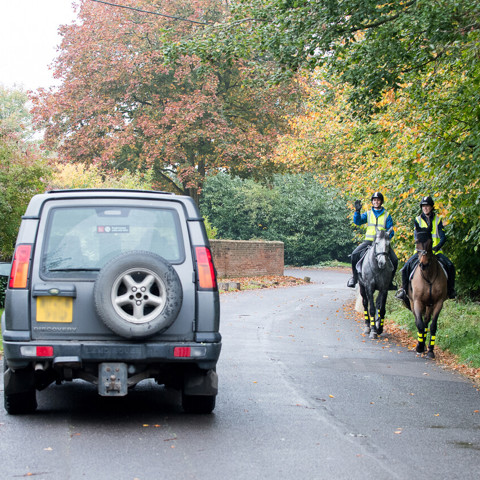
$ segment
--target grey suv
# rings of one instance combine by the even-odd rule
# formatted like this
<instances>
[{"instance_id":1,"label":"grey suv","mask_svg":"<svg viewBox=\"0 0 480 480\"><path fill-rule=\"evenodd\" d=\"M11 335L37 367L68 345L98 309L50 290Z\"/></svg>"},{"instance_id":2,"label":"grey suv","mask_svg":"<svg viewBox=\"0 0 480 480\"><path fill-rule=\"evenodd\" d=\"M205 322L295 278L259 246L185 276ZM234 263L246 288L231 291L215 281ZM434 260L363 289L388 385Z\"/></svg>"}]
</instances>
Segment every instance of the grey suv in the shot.
<instances>
[{"instance_id":1,"label":"grey suv","mask_svg":"<svg viewBox=\"0 0 480 480\"><path fill-rule=\"evenodd\" d=\"M218 385L216 365L221 349L221 336L219 332L219 299L215 270L202 218L192 198L160 192L145 191L84 189L52 191L33 197L22 219L5 297L5 310L1 321L4 350L5 409L11 414L28 413L37 409L36 392L55 382L83 379L96 385L101 396L123 396L141 380L152 378L160 384L181 390L183 410L194 413L209 413L214 409Z\"/></svg>"}]
</instances>

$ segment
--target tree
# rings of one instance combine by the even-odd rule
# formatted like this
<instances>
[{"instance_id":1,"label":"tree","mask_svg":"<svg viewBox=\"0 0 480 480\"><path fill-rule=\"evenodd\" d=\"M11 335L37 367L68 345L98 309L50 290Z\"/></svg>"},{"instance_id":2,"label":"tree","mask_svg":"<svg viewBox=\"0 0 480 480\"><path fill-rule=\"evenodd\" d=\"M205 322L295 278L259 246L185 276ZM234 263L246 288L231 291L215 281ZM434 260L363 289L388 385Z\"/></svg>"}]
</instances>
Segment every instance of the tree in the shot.
<instances>
[{"instance_id":1,"label":"tree","mask_svg":"<svg viewBox=\"0 0 480 480\"><path fill-rule=\"evenodd\" d=\"M248 176L262 176L271 171L270 153L276 138L284 124L283 118L291 90L279 86L273 87L250 77L246 62L223 58L205 65L194 55L182 55L168 62L162 49L201 30L200 23L220 21L225 13L221 3L215 0L200 0L195 2L138 0L129 2L131 6L183 18L189 21L175 21L162 17L83 0L79 5L79 23L62 28L63 39L55 66L55 76L63 81L58 91L41 91L33 98L36 123L46 131L45 142L48 147L57 148L61 159L67 162L100 163L104 169L153 170L155 183L161 188L189 194L198 199L205 176L221 170Z\"/></svg>"},{"instance_id":2,"label":"tree","mask_svg":"<svg viewBox=\"0 0 480 480\"><path fill-rule=\"evenodd\" d=\"M23 91L16 89L6 89L0 86L0 219L0 261L7 261L11 259L20 222L31 196L43 190L48 179L49 171L45 161L42 157L35 142L31 141L31 118L27 106L27 96Z\"/></svg>"},{"instance_id":3,"label":"tree","mask_svg":"<svg viewBox=\"0 0 480 480\"><path fill-rule=\"evenodd\" d=\"M223 39L222 48L247 57L251 54L252 46L276 59L284 72L306 68L312 70L319 66L326 66L330 72L340 76L340 81L354 86L349 99L366 113L370 111L373 103L379 100L384 92L402 87L407 81L422 75L433 65L439 65L449 61L449 57L460 58L470 50L477 50L475 39L480 28L479 18L480 6L476 0L440 0L433 2L429 0L394 0L387 2L376 0L347 0L343 1L325 0L314 2L307 0L243 0L233 3L231 20L228 24L212 27L212 38ZM218 29L228 30L229 35L218 35Z\"/></svg>"},{"instance_id":4,"label":"tree","mask_svg":"<svg viewBox=\"0 0 480 480\"><path fill-rule=\"evenodd\" d=\"M152 189L151 171L145 173L145 174L137 172L133 174L125 169L125 171L105 172L99 169L98 165L86 165L79 163L67 164L56 162L50 162L51 176L47 189L63 189L86 188L117 188L147 190Z\"/></svg>"},{"instance_id":5,"label":"tree","mask_svg":"<svg viewBox=\"0 0 480 480\"><path fill-rule=\"evenodd\" d=\"M4 134L14 134L18 137L27 141L31 139L33 135L32 124L32 116L27 106L28 96L23 90L15 88L11 89L6 88L0 85L0 123Z\"/></svg>"},{"instance_id":6,"label":"tree","mask_svg":"<svg viewBox=\"0 0 480 480\"><path fill-rule=\"evenodd\" d=\"M419 199L426 194L435 198L436 208L448 224L448 242L445 249L457 266L460 288L464 294L476 296L480 286L476 272L480 266L476 252L480 244L479 172L478 149L475 145L478 129L471 116L472 109L466 104L451 117L436 114L450 96L452 89L469 89L470 80L463 78L447 79L428 94L437 97L435 104L423 105L419 97L413 97L406 91L386 94L379 105L379 111L371 115L368 122L359 118L348 100L349 88L337 83L323 71L319 70L310 82L306 113L292 120L292 134L281 138L275 160L293 171L315 171L329 184L340 188L347 203L353 203L354 198L362 198L368 205L371 192L381 190L386 196L386 205L395 222L395 249L401 258L407 259L413 251L413 218L419 213ZM470 89L473 98L479 94ZM467 123L471 125L470 129L464 129ZM457 95L457 106L461 105Z\"/></svg>"}]
</instances>

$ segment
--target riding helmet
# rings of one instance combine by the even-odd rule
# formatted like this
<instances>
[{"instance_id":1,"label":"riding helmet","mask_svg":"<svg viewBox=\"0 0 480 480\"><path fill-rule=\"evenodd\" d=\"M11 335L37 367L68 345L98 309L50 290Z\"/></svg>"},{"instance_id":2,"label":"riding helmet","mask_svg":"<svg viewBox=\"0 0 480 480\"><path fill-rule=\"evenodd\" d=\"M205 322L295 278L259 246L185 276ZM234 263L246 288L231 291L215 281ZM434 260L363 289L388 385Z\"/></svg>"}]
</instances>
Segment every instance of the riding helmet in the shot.
<instances>
[{"instance_id":1,"label":"riding helmet","mask_svg":"<svg viewBox=\"0 0 480 480\"><path fill-rule=\"evenodd\" d=\"M420 207L422 207L424 205L428 205L432 207L434 207L434 202L431 196L424 196L421 201L420 203Z\"/></svg>"},{"instance_id":2,"label":"riding helmet","mask_svg":"<svg viewBox=\"0 0 480 480\"><path fill-rule=\"evenodd\" d=\"M380 200L383 205L384 201L384 197L381 192L376 192L372 195L371 200L372 202L374 198L376 198L380 199Z\"/></svg>"}]
</instances>

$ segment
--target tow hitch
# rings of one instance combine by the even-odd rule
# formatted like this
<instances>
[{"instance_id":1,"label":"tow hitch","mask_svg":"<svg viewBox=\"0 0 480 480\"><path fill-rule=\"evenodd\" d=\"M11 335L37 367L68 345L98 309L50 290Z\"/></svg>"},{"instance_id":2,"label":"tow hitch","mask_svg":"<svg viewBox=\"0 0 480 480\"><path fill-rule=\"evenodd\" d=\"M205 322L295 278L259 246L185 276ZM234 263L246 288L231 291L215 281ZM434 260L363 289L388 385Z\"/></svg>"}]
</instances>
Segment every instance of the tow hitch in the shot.
<instances>
[{"instance_id":1,"label":"tow hitch","mask_svg":"<svg viewBox=\"0 0 480 480\"><path fill-rule=\"evenodd\" d=\"M124 363L101 363L99 366L98 394L102 396L123 396L127 395L128 388L127 381L128 376L127 371L127 365Z\"/></svg>"}]
</instances>

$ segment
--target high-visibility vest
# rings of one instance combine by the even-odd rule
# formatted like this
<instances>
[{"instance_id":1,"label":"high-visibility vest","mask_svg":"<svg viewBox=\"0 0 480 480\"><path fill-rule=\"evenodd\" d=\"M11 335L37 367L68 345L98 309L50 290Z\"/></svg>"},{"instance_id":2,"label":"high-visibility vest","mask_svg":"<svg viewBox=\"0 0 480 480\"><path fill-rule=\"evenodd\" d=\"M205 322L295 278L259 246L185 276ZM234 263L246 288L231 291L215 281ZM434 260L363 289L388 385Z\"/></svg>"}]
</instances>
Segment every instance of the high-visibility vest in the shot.
<instances>
[{"instance_id":1,"label":"high-visibility vest","mask_svg":"<svg viewBox=\"0 0 480 480\"><path fill-rule=\"evenodd\" d=\"M440 239L438 226L441 220L441 217L440 217L435 214L434 215L432 223L432 248L434 248L439 244L441 239ZM421 216L417 216L416 220L420 227L424 228L428 228L428 224L425 221ZM443 253L443 251L439 250L441 251L433 252L436 254Z\"/></svg>"},{"instance_id":2,"label":"high-visibility vest","mask_svg":"<svg viewBox=\"0 0 480 480\"><path fill-rule=\"evenodd\" d=\"M376 229L382 230L386 230L386 224L387 218L389 214L386 210L380 215L376 217L373 211L369 210L367 213L367 227L365 237L365 241L374 241L376 234Z\"/></svg>"}]
</instances>

